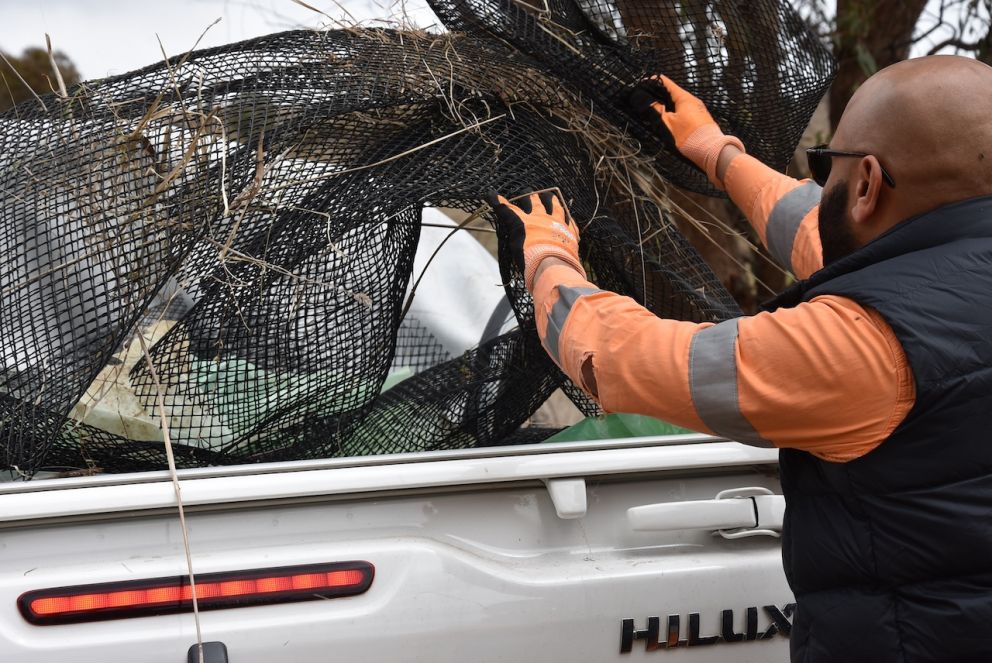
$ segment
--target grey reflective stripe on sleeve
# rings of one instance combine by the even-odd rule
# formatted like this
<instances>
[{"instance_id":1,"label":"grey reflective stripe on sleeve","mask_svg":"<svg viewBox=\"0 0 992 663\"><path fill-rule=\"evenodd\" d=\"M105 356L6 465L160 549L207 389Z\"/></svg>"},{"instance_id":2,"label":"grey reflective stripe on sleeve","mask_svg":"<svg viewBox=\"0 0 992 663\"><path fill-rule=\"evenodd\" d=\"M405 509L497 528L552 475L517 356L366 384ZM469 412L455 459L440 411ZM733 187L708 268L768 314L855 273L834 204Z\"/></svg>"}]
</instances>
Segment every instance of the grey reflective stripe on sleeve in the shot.
<instances>
[{"instance_id":1,"label":"grey reflective stripe on sleeve","mask_svg":"<svg viewBox=\"0 0 992 663\"><path fill-rule=\"evenodd\" d=\"M559 298L553 307L549 317L544 342L544 347L560 367L559 342L561 331L575 303L581 296L603 292L596 288L575 288L564 286L558 286Z\"/></svg>"},{"instance_id":2,"label":"grey reflective stripe on sleeve","mask_svg":"<svg viewBox=\"0 0 992 663\"><path fill-rule=\"evenodd\" d=\"M802 221L806 216L820 201L822 188L814 182L810 181L790 191L777 202L770 215L766 228L767 249L778 263L789 270L793 269L791 262L792 250Z\"/></svg>"},{"instance_id":3,"label":"grey reflective stripe on sleeve","mask_svg":"<svg viewBox=\"0 0 992 663\"><path fill-rule=\"evenodd\" d=\"M761 446L774 446L759 435L743 415L740 405L737 379L736 344L738 336L738 319L731 319L697 332L690 342L689 373L690 392L696 411L703 423L719 435L744 443Z\"/></svg>"}]
</instances>

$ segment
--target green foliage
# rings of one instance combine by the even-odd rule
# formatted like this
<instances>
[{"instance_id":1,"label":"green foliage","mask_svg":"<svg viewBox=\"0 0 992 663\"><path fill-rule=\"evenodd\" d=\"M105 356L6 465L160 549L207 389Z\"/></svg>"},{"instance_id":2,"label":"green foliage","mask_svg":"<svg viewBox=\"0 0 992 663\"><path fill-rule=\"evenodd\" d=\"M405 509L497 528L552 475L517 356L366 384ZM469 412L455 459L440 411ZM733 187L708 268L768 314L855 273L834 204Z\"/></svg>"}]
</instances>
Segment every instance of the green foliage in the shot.
<instances>
[{"instance_id":1,"label":"green foliage","mask_svg":"<svg viewBox=\"0 0 992 663\"><path fill-rule=\"evenodd\" d=\"M2 52L7 62L0 58L0 113L23 101L33 98L32 91L40 97L58 88L47 50L42 48L32 47L24 50L19 57ZM81 81L80 73L67 55L60 51L54 51L53 57L67 87L77 84ZM11 65L16 72L11 70Z\"/></svg>"},{"instance_id":2,"label":"green foliage","mask_svg":"<svg viewBox=\"0 0 992 663\"><path fill-rule=\"evenodd\" d=\"M858 42L855 46L855 50L857 61L862 71L868 78L878 71L878 66L874 56L865 46L862 42Z\"/></svg>"}]
</instances>

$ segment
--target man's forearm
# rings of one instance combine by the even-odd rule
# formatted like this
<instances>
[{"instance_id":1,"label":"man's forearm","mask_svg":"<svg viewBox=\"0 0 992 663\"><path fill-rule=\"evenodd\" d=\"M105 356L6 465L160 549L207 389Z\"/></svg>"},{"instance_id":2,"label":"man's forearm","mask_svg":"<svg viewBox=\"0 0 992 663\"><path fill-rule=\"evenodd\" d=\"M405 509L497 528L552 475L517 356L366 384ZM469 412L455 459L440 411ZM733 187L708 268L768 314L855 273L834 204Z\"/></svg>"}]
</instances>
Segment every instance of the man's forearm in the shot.
<instances>
[{"instance_id":1,"label":"man's forearm","mask_svg":"<svg viewBox=\"0 0 992 663\"><path fill-rule=\"evenodd\" d=\"M628 297L600 290L564 262L548 257L539 265L533 294L538 333L546 350L565 373L608 411L635 413L656 417L695 430L711 432L702 422L692 406L688 381L688 345L695 331L712 325L660 319Z\"/></svg>"},{"instance_id":2,"label":"man's forearm","mask_svg":"<svg viewBox=\"0 0 992 663\"><path fill-rule=\"evenodd\" d=\"M694 430L716 433L745 443L800 448L830 461L847 461L867 453L887 437L912 406L914 398L912 377L895 335L879 315L846 298L828 295L793 308L725 321L717 325L660 319L628 297L601 291L565 263L549 258L541 266L533 295L538 331L545 348L567 375L596 399L607 412L628 412L656 417Z\"/></svg>"},{"instance_id":3,"label":"man's forearm","mask_svg":"<svg viewBox=\"0 0 992 663\"><path fill-rule=\"evenodd\" d=\"M819 240L818 213L821 190L814 182L797 180L769 167L729 144L720 154L717 172L730 198L744 214L764 245L780 265L791 271L799 278L805 278L822 267L822 251Z\"/></svg>"}]
</instances>

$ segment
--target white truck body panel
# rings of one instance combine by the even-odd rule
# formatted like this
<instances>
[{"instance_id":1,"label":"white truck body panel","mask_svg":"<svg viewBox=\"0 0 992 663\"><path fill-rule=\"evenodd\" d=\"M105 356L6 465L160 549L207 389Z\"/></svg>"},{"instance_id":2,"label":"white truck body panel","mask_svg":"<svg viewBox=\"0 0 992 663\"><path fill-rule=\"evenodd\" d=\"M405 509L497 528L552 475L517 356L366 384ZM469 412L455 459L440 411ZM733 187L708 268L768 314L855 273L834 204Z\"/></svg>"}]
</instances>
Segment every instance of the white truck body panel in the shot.
<instances>
[{"instance_id":1,"label":"white truck body panel","mask_svg":"<svg viewBox=\"0 0 992 663\"><path fill-rule=\"evenodd\" d=\"M724 489L756 486L778 491L775 452L696 436L550 445L199 470L180 473L196 574L355 560L371 561L377 571L369 592L353 597L201 612L203 640L225 642L232 663L344 661L460 661L637 661L661 658L690 662L787 660L788 639L776 631L773 606L786 617L792 598L782 572L778 539L767 536L728 540L708 530L634 531L626 510L655 503L712 499ZM62 586L184 575L187 571L172 485L165 474L92 477L0 485L0 659L7 661L102 663L106 661L183 662L196 637L191 613L51 626L32 626L17 612L16 599L26 591ZM659 617L663 642L670 615L679 615L679 639L701 643L652 650L648 617ZM733 633L746 635L746 609L757 609L755 641L705 643L707 636L721 635L723 611L732 611ZM545 481L573 478L553 501ZM581 513L576 481L584 480L585 514ZM627 652L622 652L623 619L628 621Z\"/></svg>"}]
</instances>

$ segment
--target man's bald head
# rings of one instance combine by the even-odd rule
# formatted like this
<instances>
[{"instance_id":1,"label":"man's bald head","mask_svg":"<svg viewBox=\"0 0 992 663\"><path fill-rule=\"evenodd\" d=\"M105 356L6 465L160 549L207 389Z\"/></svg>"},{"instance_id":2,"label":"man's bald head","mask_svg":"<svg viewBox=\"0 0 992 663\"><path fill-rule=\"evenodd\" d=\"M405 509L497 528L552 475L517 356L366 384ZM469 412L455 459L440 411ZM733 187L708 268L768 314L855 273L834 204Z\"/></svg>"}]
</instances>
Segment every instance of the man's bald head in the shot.
<instances>
[{"instance_id":1,"label":"man's bald head","mask_svg":"<svg viewBox=\"0 0 992 663\"><path fill-rule=\"evenodd\" d=\"M929 56L900 62L884 69L867 80L852 97L840 121L830 145L834 149L869 153L890 173L896 184L895 189L878 184L876 199L858 209L858 201L873 195L867 183L872 167L871 159L835 159L827 191L842 183L849 192L848 206L853 215L853 227L859 246L903 220L951 202L992 194L992 68L973 59L956 56Z\"/></svg>"}]
</instances>

